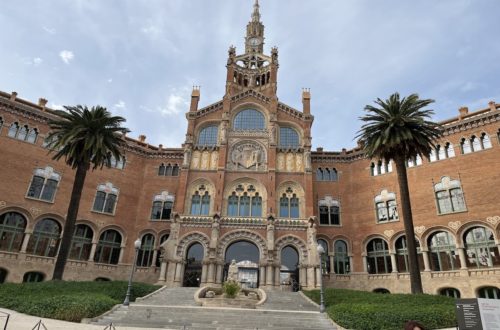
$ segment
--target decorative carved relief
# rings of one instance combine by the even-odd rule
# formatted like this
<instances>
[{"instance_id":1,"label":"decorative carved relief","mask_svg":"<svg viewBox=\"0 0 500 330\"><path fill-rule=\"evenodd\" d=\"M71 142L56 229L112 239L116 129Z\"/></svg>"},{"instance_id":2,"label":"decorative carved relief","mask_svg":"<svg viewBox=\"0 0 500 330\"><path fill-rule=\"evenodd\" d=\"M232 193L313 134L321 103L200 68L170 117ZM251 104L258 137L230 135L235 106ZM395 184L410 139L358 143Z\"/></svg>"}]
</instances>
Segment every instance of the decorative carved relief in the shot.
<instances>
[{"instance_id":1,"label":"decorative carved relief","mask_svg":"<svg viewBox=\"0 0 500 330\"><path fill-rule=\"evenodd\" d=\"M216 170L218 166L218 151L213 151L211 154L210 169L212 170Z\"/></svg>"},{"instance_id":2,"label":"decorative carved relief","mask_svg":"<svg viewBox=\"0 0 500 330\"><path fill-rule=\"evenodd\" d=\"M394 230L385 230L384 233L385 236L389 238L392 237L393 233L394 235Z\"/></svg>"},{"instance_id":3,"label":"decorative carved relief","mask_svg":"<svg viewBox=\"0 0 500 330\"><path fill-rule=\"evenodd\" d=\"M425 231L426 227L427 226L418 226L414 228L414 231L418 234L420 235Z\"/></svg>"},{"instance_id":4,"label":"decorative carved relief","mask_svg":"<svg viewBox=\"0 0 500 330\"><path fill-rule=\"evenodd\" d=\"M279 171L284 171L285 167L285 154L281 153L278 154L277 169Z\"/></svg>"},{"instance_id":5,"label":"decorative carved relief","mask_svg":"<svg viewBox=\"0 0 500 330\"><path fill-rule=\"evenodd\" d=\"M461 225L461 221L457 221L453 222L450 222L449 221L448 226L456 231L460 226Z\"/></svg>"},{"instance_id":6,"label":"decorative carved relief","mask_svg":"<svg viewBox=\"0 0 500 330\"><path fill-rule=\"evenodd\" d=\"M209 246L210 239L205 235L201 233L197 233L195 232L183 237L179 242L177 248L177 257L184 258L187 249L192 243L196 242L201 243L204 249L204 254L206 254Z\"/></svg>"},{"instance_id":7,"label":"decorative carved relief","mask_svg":"<svg viewBox=\"0 0 500 330\"><path fill-rule=\"evenodd\" d=\"M38 208L34 207L31 207L30 209L30 213L34 216L36 217L38 215L42 212L42 210Z\"/></svg>"},{"instance_id":8,"label":"decorative carved relief","mask_svg":"<svg viewBox=\"0 0 500 330\"><path fill-rule=\"evenodd\" d=\"M302 152L278 152L277 157L277 171L296 172L304 172L304 156Z\"/></svg>"},{"instance_id":9,"label":"decorative carved relief","mask_svg":"<svg viewBox=\"0 0 500 330\"><path fill-rule=\"evenodd\" d=\"M201 169L203 170L205 170L209 169L210 153L208 151L204 151L202 152L201 163Z\"/></svg>"},{"instance_id":10,"label":"decorative carved relief","mask_svg":"<svg viewBox=\"0 0 500 330\"><path fill-rule=\"evenodd\" d=\"M200 165L201 157L201 152L199 151L194 151L192 157L191 164L191 168L194 169L199 169Z\"/></svg>"},{"instance_id":11,"label":"decorative carved relief","mask_svg":"<svg viewBox=\"0 0 500 330\"><path fill-rule=\"evenodd\" d=\"M217 150L206 150L202 151L196 150L192 153L191 164L191 169L198 170L212 170L217 169L218 163L218 158L219 154Z\"/></svg>"},{"instance_id":12,"label":"decorative carved relief","mask_svg":"<svg viewBox=\"0 0 500 330\"><path fill-rule=\"evenodd\" d=\"M255 142L251 141L243 141L234 145L231 150L229 159L228 168L234 170L248 170L259 171L266 170L266 152L264 148L259 144Z\"/></svg>"},{"instance_id":13,"label":"decorative carved relief","mask_svg":"<svg viewBox=\"0 0 500 330\"><path fill-rule=\"evenodd\" d=\"M294 246L298 251L299 253L299 257L300 263L302 263L307 262L308 254L307 246L306 246L305 242L297 237L293 236L283 236L285 237L280 237L276 242L275 249L278 254L279 259L280 257L281 251L285 246L290 245Z\"/></svg>"},{"instance_id":14,"label":"decorative carved relief","mask_svg":"<svg viewBox=\"0 0 500 330\"><path fill-rule=\"evenodd\" d=\"M491 224L495 226L498 223L500 223L500 216L494 216L490 217L487 217L486 221ZM1 206L1 201L0 204Z\"/></svg>"}]
</instances>

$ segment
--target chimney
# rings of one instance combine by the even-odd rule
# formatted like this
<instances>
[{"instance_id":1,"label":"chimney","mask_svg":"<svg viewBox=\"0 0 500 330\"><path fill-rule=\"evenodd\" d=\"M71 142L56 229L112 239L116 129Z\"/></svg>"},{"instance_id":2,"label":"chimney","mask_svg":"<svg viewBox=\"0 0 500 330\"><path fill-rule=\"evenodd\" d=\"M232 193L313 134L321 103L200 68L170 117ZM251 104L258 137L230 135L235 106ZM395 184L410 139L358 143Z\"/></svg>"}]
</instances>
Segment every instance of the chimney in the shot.
<instances>
[{"instance_id":1,"label":"chimney","mask_svg":"<svg viewBox=\"0 0 500 330\"><path fill-rule=\"evenodd\" d=\"M200 97L200 86L193 86L192 94L191 97L190 112L196 112L198 109L198 105Z\"/></svg>"},{"instance_id":2,"label":"chimney","mask_svg":"<svg viewBox=\"0 0 500 330\"><path fill-rule=\"evenodd\" d=\"M459 110L459 119L461 119L466 115L468 114L468 107L463 106L465 107L460 107Z\"/></svg>"},{"instance_id":3,"label":"chimney","mask_svg":"<svg viewBox=\"0 0 500 330\"><path fill-rule=\"evenodd\" d=\"M346 154L347 151L346 148L342 148L342 149L341 153L344 154Z\"/></svg>"},{"instance_id":4,"label":"chimney","mask_svg":"<svg viewBox=\"0 0 500 330\"><path fill-rule=\"evenodd\" d=\"M45 111L45 107L48 101L46 100L48 99L40 98L39 97L38 103L38 107L39 105L42 109L40 110Z\"/></svg>"},{"instance_id":5,"label":"chimney","mask_svg":"<svg viewBox=\"0 0 500 330\"><path fill-rule=\"evenodd\" d=\"M146 139L146 136L144 135L139 135L139 136L138 138L141 143L145 143Z\"/></svg>"},{"instance_id":6,"label":"chimney","mask_svg":"<svg viewBox=\"0 0 500 330\"><path fill-rule=\"evenodd\" d=\"M10 101L15 101L18 94L16 93L18 92L13 91L11 94Z\"/></svg>"},{"instance_id":7,"label":"chimney","mask_svg":"<svg viewBox=\"0 0 500 330\"><path fill-rule=\"evenodd\" d=\"M495 111L497 110L495 101L491 101L488 103L490 110L491 111Z\"/></svg>"},{"instance_id":8,"label":"chimney","mask_svg":"<svg viewBox=\"0 0 500 330\"><path fill-rule=\"evenodd\" d=\"M310 90L309 88L303 88L302 93L303 112L305 114L310 114L310 101L311 97Z\"/></svg>"},{"instance_id":9,"label":"chimney","mask_svg":"<svg viewBox=\"0 0 500 330\"><path fill-rule=\"evenodd\" d=\"M323 152L323 147L317 147L316 150L318 152Z\"/></svg>"},{"instance_id":10,"label":"chimney","mask_svg":"<svg viewBox=\"0 0 500 330\"><path fill-rule=\"evenodd\" d=\"M163 147L163 145L161 144L159 144L159 151L162 151Z\"/></svg>"}]
</instances>

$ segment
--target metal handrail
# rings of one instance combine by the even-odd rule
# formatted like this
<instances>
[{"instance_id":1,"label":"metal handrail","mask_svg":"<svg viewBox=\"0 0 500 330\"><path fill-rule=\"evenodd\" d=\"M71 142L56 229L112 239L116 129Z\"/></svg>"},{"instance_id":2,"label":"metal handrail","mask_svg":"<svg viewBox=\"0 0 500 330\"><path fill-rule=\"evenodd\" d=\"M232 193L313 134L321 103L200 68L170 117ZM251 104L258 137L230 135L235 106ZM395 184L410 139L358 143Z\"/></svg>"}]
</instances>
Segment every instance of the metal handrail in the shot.
<instances>
[{"instance_id":1,"label":"metal handrail","mask_svg":"<svg viewBox=\"0 0 500 330\"><path fill-rule=\"evenodd\" d=\"M7 328L8 322L9 322L10 314L5 312L0 311L0 318L6 318L5 323L3 329L4 330L8 329Z\"/></svg>"},{"instance_id":2,"label":"metal handrail","mask_svg":"<svg viewBox=\"0 0 500 330\"><path fill-rule=\"evenodd\" d=\"M116 330L116 329L112 322L107 326L102 330Z\"/></svg>"},{"instance_id":3,"label":"metal handrail","mask_svg":"<svg viewBox=\"0 0 500 330\"><path fill-rule=\"evenodd\" d=\"M43 323L41 319L40 319L38 323L31 329L34 330L40 330L41 328L42 326L44 330L48 330L46 326Z\"/></svg>"}]
</instances>

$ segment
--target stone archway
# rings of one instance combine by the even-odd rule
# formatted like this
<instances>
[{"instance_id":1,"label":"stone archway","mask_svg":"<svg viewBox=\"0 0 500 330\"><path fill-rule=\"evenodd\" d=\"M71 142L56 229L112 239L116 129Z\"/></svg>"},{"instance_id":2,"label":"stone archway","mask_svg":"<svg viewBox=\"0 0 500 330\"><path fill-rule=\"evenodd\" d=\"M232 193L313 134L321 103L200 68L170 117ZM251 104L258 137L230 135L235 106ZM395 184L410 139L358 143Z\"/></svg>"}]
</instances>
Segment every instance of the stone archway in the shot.
<instances>
[{"instance_id":1,"label":"stone archway","mask_svg":"<svg viewBox=\"0 0 500 330\"><path fill-rule=\"evenodd\" d=\"M257 288L259 285L259 275L260 253L259 248L253 242L246 240L240 240L231 243L225 251L224 266L223 281L227 280L229 265L234 261L238 269L238 280L243 288Z\"/></svg>"}]
</instances>

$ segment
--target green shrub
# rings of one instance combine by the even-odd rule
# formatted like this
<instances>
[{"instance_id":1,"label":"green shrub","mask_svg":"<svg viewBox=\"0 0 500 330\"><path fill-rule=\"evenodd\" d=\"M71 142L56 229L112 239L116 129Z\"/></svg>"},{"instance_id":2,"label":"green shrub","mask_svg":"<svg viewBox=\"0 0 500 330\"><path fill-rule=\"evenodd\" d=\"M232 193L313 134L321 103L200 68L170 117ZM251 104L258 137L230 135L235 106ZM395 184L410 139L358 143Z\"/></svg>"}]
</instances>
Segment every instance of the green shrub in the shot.
<instances>
[{"instance_id":1,"label":"green shrub","mask_svg":"<svg viewBox=\"0 0 500 330\"><path fill-rule=\"evenodd\" d=\"M449 297L430 295L388 294L384 295L370 292L336 289L325 289L325 303L328 315L341 326L350 329L364 329L368 330L383 329L391 330L402 329L405 322L409 320L417 320L429 329L454 327L456 323L454 307L454 299ZM315 301L319 303L319 290L305 291L305 294Z\"/></svg>"},{"instance_id":2,"label":"green shrub","mask_svg":"<svg viewBox=\"0 0 500 330\"><path fill-rule=\"evenodd\" d=\"M20 312L32 315L69 321L79 322L83 318L91 318L99 315L110 309L113 306L122 302L125 296L127 288L127 282L75 282L50 281L46 282L17 284L7 283L0 285L0 306ZM131 296L131 301L134 301L136 297L144 296L160 287L142 283L134 283L132 287Z\"/></svg>"},{"instance_id":3,"label":"green shrub","mask_svg":"<svg viewBox=\"0 0 500 330\"><path fill-rule=\"evenodd\" d=\"M233 281L228 281L223 284L223 291L228 298L235 298L241 289L238 283Z\"/></svg>"}]
</instances>

